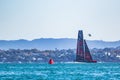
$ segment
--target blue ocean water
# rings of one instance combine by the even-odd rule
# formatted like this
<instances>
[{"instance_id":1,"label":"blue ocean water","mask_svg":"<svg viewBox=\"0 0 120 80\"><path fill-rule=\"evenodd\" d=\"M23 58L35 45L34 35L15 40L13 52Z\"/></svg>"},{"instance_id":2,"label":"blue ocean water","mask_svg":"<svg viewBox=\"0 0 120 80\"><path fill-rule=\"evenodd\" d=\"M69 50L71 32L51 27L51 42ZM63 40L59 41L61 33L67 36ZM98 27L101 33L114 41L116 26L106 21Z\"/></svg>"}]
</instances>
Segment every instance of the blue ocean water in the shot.
<instances>
[{"instance_id":1,"label":"blue ocean water","mask_svg":"<svg viewBox=\"0 0 120 80\"><path fill-rule=\"evenodd\" d=\"M12 63L14 64L10 63L4 63L6 64L1 63L0 66L0 80L120 80L120 63L57 63L52 65L45 63L42 64L38 63L26 63L18 64Z\"/></svg>"}]
</instances>

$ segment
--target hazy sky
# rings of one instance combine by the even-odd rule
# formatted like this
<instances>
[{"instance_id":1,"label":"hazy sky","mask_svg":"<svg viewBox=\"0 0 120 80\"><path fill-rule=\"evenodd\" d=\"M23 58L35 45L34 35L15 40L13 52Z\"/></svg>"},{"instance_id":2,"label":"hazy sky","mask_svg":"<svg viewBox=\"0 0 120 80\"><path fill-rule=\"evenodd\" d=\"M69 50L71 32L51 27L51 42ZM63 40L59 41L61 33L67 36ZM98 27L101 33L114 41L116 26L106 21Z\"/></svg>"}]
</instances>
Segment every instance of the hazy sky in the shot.
<instances>
[{"instance_id":1,"label":"hazy sky","mask_svg":"<svg viewBox=\"0 0 120 80\"><path fill-rule=\"evenodd\" d=\"M0 39L5 40L23 39L27 39L30 40L38 38L77 38L78 29L79 30L84 30L84 34L86 39L98 40L113 41L120 40L120 0L0 0ZM88 34L91 33L92 35L92 37L88 37L87 34Z\"/></svg>"}]
</instances>

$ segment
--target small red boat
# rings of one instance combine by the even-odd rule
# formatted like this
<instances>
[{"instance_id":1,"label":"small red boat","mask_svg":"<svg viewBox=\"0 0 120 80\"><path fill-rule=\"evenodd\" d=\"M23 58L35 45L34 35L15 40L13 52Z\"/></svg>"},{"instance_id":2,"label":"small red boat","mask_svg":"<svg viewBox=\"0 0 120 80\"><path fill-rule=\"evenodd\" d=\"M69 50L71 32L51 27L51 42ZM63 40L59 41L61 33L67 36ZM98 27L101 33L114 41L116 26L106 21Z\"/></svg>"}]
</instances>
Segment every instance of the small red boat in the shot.
<instances>
[{"instance_id":1,"label":"small red boat","mask_svg":"<svg viewBox=\"0 0 120 80\"><path fill-rule=\"evenodd\" d=\"M54 63L53 59L50 59L49 62L49 64L54 64Z\"/></svg>"}]
</instances>

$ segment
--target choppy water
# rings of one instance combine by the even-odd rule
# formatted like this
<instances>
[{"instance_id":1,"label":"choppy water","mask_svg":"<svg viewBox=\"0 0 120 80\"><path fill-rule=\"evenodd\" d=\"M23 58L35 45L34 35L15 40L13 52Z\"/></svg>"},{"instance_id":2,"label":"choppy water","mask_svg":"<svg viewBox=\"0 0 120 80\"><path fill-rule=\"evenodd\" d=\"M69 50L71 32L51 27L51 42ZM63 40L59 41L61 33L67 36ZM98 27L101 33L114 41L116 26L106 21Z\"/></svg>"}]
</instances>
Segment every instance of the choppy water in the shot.
<instances>
[{"instance_id":1,"label":"choppy water","mask_svg":"<svg viewBox=\"0 0 120 80\"><path fill-rule=\"evenodd\" d=\"M0 64L0 80L120 80L120 63L57 63L52 65L46 64L29 63L25 64L17 64L13 63L15 64L8 63L10 64L5 63L7 64Z\"/></svg>"}]
</instances>

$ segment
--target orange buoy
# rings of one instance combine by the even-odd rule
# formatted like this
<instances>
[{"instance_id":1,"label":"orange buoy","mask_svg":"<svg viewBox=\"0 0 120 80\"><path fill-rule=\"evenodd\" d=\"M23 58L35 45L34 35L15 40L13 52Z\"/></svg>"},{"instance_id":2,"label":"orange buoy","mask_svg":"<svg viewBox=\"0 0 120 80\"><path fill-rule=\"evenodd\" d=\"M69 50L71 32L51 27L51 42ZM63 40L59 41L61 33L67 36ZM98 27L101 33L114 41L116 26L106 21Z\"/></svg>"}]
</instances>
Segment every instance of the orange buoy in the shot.
<instances>
[{"instance_id":1,"label":"orange buoy","mask_svg":"<svg viewBox=\"0 0 120 80\"><path fill-rule=\"evenodd\" d=\"M50 59L49 62L49 64L54 64L54 63L53 59Z\"/></svg>"}]
</instances>

